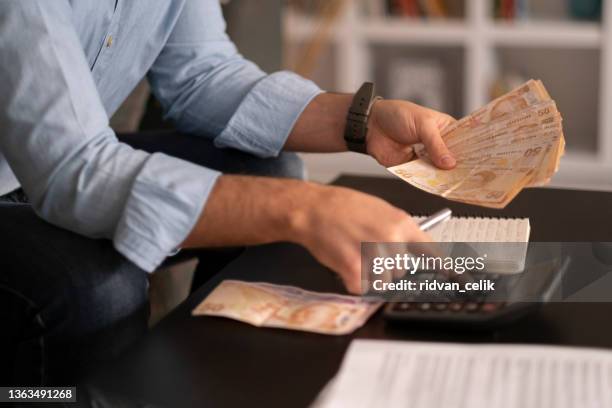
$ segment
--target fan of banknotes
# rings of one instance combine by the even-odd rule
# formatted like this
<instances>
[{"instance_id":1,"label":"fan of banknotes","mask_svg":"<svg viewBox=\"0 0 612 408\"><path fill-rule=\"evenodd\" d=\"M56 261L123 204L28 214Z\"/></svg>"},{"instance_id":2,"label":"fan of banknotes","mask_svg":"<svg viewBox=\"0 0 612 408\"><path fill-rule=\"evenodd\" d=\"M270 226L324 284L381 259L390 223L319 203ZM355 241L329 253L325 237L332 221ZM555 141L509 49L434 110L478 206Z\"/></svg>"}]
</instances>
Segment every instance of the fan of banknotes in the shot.
<instances>
[{"instance_id":1,"label":"fan of banknotes","mask_svg":"<svg viewBox=\"0 0 612 408\"><path fill-rule=\"evenodd\" d=\"M442 137L459 164L453 170L442 170L435 167L422 145L415 148L418 159L387 169L392 173L419 189L455 201L492 208L504 208L523 188L546 185L558 169L560 159L564 152L565 144L560 113L541 81L531 80L518 88L498 98L482 108L444 129Z\"/></svg>"},{"instance_id":2,"label":"fan of banknotes","mask_svg":"<svg viewBox=\"0 0 612 408\"><path fill-rule=\"evenodd\" d=\"M295 287L258 282L258 283L233 280L224 280L193 311L192 315L221 316L241 321L259 327L281 328L335 335L348 334L361 327L374 312L382 305L382 301L370 298L311 292Z\"/></svg>"}]
</instances>

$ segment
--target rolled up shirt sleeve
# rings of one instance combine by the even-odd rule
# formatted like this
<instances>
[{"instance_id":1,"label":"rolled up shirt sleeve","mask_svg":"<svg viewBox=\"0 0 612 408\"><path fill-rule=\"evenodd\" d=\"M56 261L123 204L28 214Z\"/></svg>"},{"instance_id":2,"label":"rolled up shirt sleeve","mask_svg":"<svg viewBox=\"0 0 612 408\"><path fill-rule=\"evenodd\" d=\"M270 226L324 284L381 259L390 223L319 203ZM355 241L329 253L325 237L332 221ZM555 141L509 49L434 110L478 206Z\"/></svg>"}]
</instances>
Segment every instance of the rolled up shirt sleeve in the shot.
<instances>
[{"instance_id":1,"label":"rolled up shirt sleeve","mask_svg":"<svg viewBox=\"0 0 612 408\"><path fill-rule=\"evenodd\" d=\"M68 0L31 0L0 2L0 130L0 148L30 199L35 211L48 222L89 237L112 239L117 250L144 270L153 271L187 236L195 224L219 173L163 154L147 154L119 142L108 124L108 117L100 100L90 70L71 22Z\"/></svg>"},{"instance_id":2,"label":"rolled up shirt sleeve","mask_svg":"<svg viewBox=\"0 0 612 408\"><path fill-rule=\"evenodd\" d=\"M161 53L150 70L149 77L153 91L165 110L166 116L174 121L179 129L185 132L212 138L216 146L234 148L262 157L272 157L278 155L299 116L312 99L322 91L312 82L293 73L284 71L267 75L254 64L241 56L225 32L225 24L218 0L187 1L174 29Z\"/></svg>"}]
</instances>

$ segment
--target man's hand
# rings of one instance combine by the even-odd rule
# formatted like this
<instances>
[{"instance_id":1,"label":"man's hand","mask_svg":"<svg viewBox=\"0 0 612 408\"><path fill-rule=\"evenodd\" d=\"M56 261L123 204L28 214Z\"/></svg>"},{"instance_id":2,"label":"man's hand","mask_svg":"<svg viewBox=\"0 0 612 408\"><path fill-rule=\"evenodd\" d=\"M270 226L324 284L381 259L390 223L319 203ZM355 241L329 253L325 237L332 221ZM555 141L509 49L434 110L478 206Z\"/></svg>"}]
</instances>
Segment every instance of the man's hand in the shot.
<instances>
[{"instance_id":1,"label":"man's hand","mask_svg":"<svg viewBox=\"0 0 612 408\"><path fill-rule=\"evenodd\" d=\"M375 102L372 108L367 139L368 153L382 165L388 167L405 163L413 158L413 144L423 143L436 165L443 169L451 169L456 165L456 161L447 148L441 137L441 131L455 120L450 116L406 101L396 100L380 100Z\"/></svg>"},{"instance_id":2,"label":"man's hand","mask_svg":"<svg viewBox=\"0 0 612 408\"><path fill-rule=\"evenodd\" d=\"M349 292L359 294L366 288L361 288L361 242L368 242L432 242L432 238L421 230L409 214L379 198L349 189L330 186L318 186L304 196L305 207L294 216L295 241L308 249L319 262L336 272L340 276Z\"/></svg>"},{"instance_id":3,"label":"man's hand","mask_svg":"<svg viewBox=\"0 0 612 408\"><path fill-rule=\"evenodd\" d=\"M412 145L419 143L423 143L437 166L443 169L449 169L455 166L455 161L442 140L441 131L455 120L451 116L406 101L394 100L378 100L373 105L368 124L367 146L369 154L381 164L387 167L407 162L413 158ZM285 145L285 149L294 151L315 152L335 152L346 151L347 147L343 137L348 112L354 95L344 94L323 93L314 98L298 119Z\"/></svg>"},{"instance_id":4,"label":"man's hand","mask_svg":"<svg viewBox=\"0 0 612 408\"><path fill-rule=\"evenodd\" d=\"M326 186L300 181L258 177L225 175L219 179L197 224L181 247L207 247L253 245L281 241L289 241L303 245L323 264L339 274L348 290L356 294L361 292L361 242L431 242L431 238L420 230L411 217L405 212L376 197L345 188Z\"/></svg>"}]
</instances>

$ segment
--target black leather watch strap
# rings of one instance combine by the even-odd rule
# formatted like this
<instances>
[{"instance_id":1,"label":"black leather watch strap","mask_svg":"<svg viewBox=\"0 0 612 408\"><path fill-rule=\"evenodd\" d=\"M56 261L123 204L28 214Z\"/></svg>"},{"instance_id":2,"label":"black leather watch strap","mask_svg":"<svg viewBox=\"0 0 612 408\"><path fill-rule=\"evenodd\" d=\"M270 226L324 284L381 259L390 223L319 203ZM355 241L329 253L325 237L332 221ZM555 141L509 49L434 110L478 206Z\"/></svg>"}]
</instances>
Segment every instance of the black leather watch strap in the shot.
<instances>
[{"instance_id":1,"label":"black leather watch strap","mask_svg":"<svg viewBox=\"0 0 612 408\"><path fill-rule=\"evenodd\" d=\"M370 82L366 82L360 88L355 95L348 113L344 136L347 146L349 150L361 153L367 153L367 137L368 129L367 124L372 105L376 99L375 92L375 88L374 84Z\"/></svg>"}]
</instances>

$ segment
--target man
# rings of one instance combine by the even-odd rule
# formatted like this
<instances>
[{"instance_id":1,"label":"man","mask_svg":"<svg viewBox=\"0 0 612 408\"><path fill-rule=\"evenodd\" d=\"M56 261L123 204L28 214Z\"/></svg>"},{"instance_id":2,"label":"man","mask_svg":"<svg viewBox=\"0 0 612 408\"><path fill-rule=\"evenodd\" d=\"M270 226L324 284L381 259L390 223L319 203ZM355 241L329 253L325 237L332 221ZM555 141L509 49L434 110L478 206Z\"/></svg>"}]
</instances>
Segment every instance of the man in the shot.
<instances>
[{"instance_id":1,"label":"man","mask_svg":"<svg viewBox=\"0 0 612 408\"><path fill-rule=\"evenodd\" d=\"M0 207L0 307L11 344L4 362L4 383L31 384L69 384L82 372L121 350L146 328L147 278L167 256L182 248L240 246L287 240L305 246L322 263L338 273L351 293L359 293L360 245L362 241L427 241L408 214L377 198L346 189L286 179L220 173L250 173L281 176L300 176L295 157L279 151L337 152L348 150L343 135L353 95L324 93L312 83L286 71L267 75L239 55L227 36L218 0L13 0L0 3L0 190L4 203ZM405 101L369 100L367 143L360 147L386 167L409 160L411 144L423 142L439 167L450 168L456 163L440 138L440 131L452 118ZM162 137L131 136L118 141L107 120L145 74L155 94L181 133Z\"/></svg>"}]
</instances>

